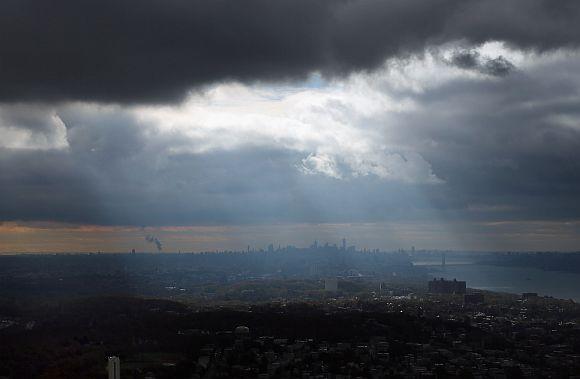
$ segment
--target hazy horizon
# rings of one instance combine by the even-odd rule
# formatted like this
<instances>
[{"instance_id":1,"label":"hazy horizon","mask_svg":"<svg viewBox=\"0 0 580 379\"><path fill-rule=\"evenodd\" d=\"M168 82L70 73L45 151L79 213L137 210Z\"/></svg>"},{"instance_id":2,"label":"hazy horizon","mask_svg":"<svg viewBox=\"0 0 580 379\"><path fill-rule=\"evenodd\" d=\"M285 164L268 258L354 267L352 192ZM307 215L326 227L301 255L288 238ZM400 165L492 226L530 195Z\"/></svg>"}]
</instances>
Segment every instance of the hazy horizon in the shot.
<instances>
[{"instance_id":1,"label":"hazy horizon","mask_svg":"<svg viewBox=\"0 0 580 379\"><path fill-rule=\"evenodd\" d=\"M490 243L488 230L497 226L490 224L470 225L456 225L456 230L447 230L436 225L374 224L304 224L227 226L119 227L38 224L28 225L6 223L0 226L0 233L3 243L0 254L27 253L87 253L91 252L116 253L129 252L134 249L138 252L159 252L154 239L162 246L161 252L200 252L229 250L244 251L249 245L251 249L266 249L269 244L287 246L308 247L315 241L321 244L327 243L340 245L342 238L346 238L348 245L354 245L360 249L388 251L405 250L425 250L487 252L517 251L524 252L542 251L577 252L575 235L563 233L559 225L511 225L507 231ZM462 227L461 236L469 237L468 242L457 239L455 244L448 244ZM529 241L524 245L521 240L523 234L528 234Z\"/></svg>"}]
</instances>

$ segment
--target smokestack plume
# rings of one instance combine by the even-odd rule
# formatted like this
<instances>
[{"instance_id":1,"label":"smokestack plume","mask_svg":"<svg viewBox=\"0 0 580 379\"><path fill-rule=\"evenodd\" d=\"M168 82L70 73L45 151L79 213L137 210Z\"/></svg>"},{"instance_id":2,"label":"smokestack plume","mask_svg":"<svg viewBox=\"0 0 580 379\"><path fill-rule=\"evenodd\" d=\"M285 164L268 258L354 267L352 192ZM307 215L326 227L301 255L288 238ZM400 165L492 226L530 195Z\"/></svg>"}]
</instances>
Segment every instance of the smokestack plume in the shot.
<instances>
[{"instance_id":1,"label":"smokestack plume","mask_svg":"<svg viewBox=\"0 0 580 379\"><path fill-rule=\"evenodd\" d=\"M158 251L162 251L162 244L160 240L156 237L151 235L147 235L145 238L147 242L152 243L154 243L156 246Z\"/></svg>"}]
</instances>

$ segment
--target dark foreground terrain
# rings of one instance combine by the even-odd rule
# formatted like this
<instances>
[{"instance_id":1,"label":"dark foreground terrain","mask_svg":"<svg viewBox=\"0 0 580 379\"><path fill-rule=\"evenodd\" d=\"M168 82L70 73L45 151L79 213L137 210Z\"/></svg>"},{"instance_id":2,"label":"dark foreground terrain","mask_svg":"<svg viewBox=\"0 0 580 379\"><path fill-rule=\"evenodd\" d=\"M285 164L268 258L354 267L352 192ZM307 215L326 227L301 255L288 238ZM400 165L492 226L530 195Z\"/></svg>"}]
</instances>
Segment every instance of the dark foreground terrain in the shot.
<instances>
[{"instance_id":1,"label":"dark foreground terrain","mask_svg":"<svg viewBox=\"0 0 580 379\"><path fill-rule=\"evenodd\" d=\"M376 378L388 377L419 378L437 377L512 378L525 377L564 378L580 376L580 307L577 303L529 294L513 295L467 289L467 294L431 294L427 289L428 276L404 254L315 245L307 249L269 247L268 251L201 254L106 254L0 257L0 378L107 378L107 357L119 356L121 378Z\"/></svg>"},{"instance_id":2,"label":"dark foreground terrain","mask_svg":"<svg viewBox=\"0 0 580 379\"><path fill-rule=\"evenodd\" d=\"M580 374L580 308L575 303L543 298L522 300L507 296L487 297L486 304L468 305L458 297L423 295L419 297L386 297L363 301L345 298L314 302L273 302L256 305L194 307L171 301L128 297L98 297L48 303L42 306L23 305L15 301L4 301L0 309L0 378L106 378L106 356L120 356L122 378L279 377L325 378L372 377L568 377Z\"/></svg>"}]
</instances>

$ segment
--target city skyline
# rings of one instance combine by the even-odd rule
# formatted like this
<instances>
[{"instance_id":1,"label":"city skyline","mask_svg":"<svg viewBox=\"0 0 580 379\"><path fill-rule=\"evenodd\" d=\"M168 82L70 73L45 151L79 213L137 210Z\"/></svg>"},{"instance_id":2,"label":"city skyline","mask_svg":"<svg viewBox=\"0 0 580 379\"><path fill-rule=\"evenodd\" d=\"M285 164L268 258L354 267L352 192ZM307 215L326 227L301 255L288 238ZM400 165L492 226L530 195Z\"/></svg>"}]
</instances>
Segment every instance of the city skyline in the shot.
<instances>
[{"instance_id":1,"label":"city skyline","mask_svg":"<svg viewBox=\"0 0 580 379\"><path fill-rule=\"evenodd\" d=\"M552 251L575 252L579 250L574 230L578 224L568 224L563 228L559 225L532 224L528 225L514 224L502 236L502 241L489 241L488 229L493 230L497 227L493 224L481 224L479 233L464 229L461 233L463 240L457 238L457 231L453 235L445 229L422 225L346 224L319 225L303 224L266 226L219 226L139 227L108 227L89 225L61 225L37 224L33 227L14 223L4 223L0 228L0 254L27 253L77 253L103 252L110 253L129 252L133 249L140 252L194 252L236 250L243 250L248 246L258 249L267 247L271 243L283 245L308 246L315 240L339 244L342 237L360 247L370 250L377 248L385 251L408 250L414 246L417 250L486 251ZM161 250L157 248L154 238L163 246ZM527 235L527 240L522 242L522 235ZM448 240L455 240L456 244L450 244ZM463 225L456 225L459 230Z\"/></svg>"}]
</instances>

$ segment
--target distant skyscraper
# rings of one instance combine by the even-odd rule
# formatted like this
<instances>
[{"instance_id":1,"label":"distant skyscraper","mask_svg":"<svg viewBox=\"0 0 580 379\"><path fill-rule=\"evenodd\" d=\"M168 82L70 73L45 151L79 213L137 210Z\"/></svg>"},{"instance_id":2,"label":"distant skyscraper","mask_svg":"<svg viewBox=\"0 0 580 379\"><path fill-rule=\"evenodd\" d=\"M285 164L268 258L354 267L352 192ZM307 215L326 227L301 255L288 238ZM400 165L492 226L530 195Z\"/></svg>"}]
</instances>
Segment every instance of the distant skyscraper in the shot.
<instances>
[{"instance_id":1,"label":"distant skyscraper","mask_svg":"<svg viewBox=\"0 0 580 379\"><path fill-rule=\"evenodd\" d=\"M445 267L446 263L446 258L445 253L442 253L442 257L441 266L444 267Z\"/></svg>"},{"instance_id":2,"label":"distant skyscraper","mask_svg":"<svg viewBox=\"0 0 580 379\"><path fill-rule=\"evenodd\" d=\"M342 250L346 250L346 240L344 237L342 240Z\"/></svg>"},{"instance_id":3,"label":"distant skyscraper","mask_svg":"<svg viewBox=\"0 0 580 379\"><path fill-rule=\"evenodd\" d=\"M112 357L108 357L108 363L107 367L108 375L108 379L120 379L120 361L118 357L116 356L110 356Z\"/></svg>"}]
</instances>

